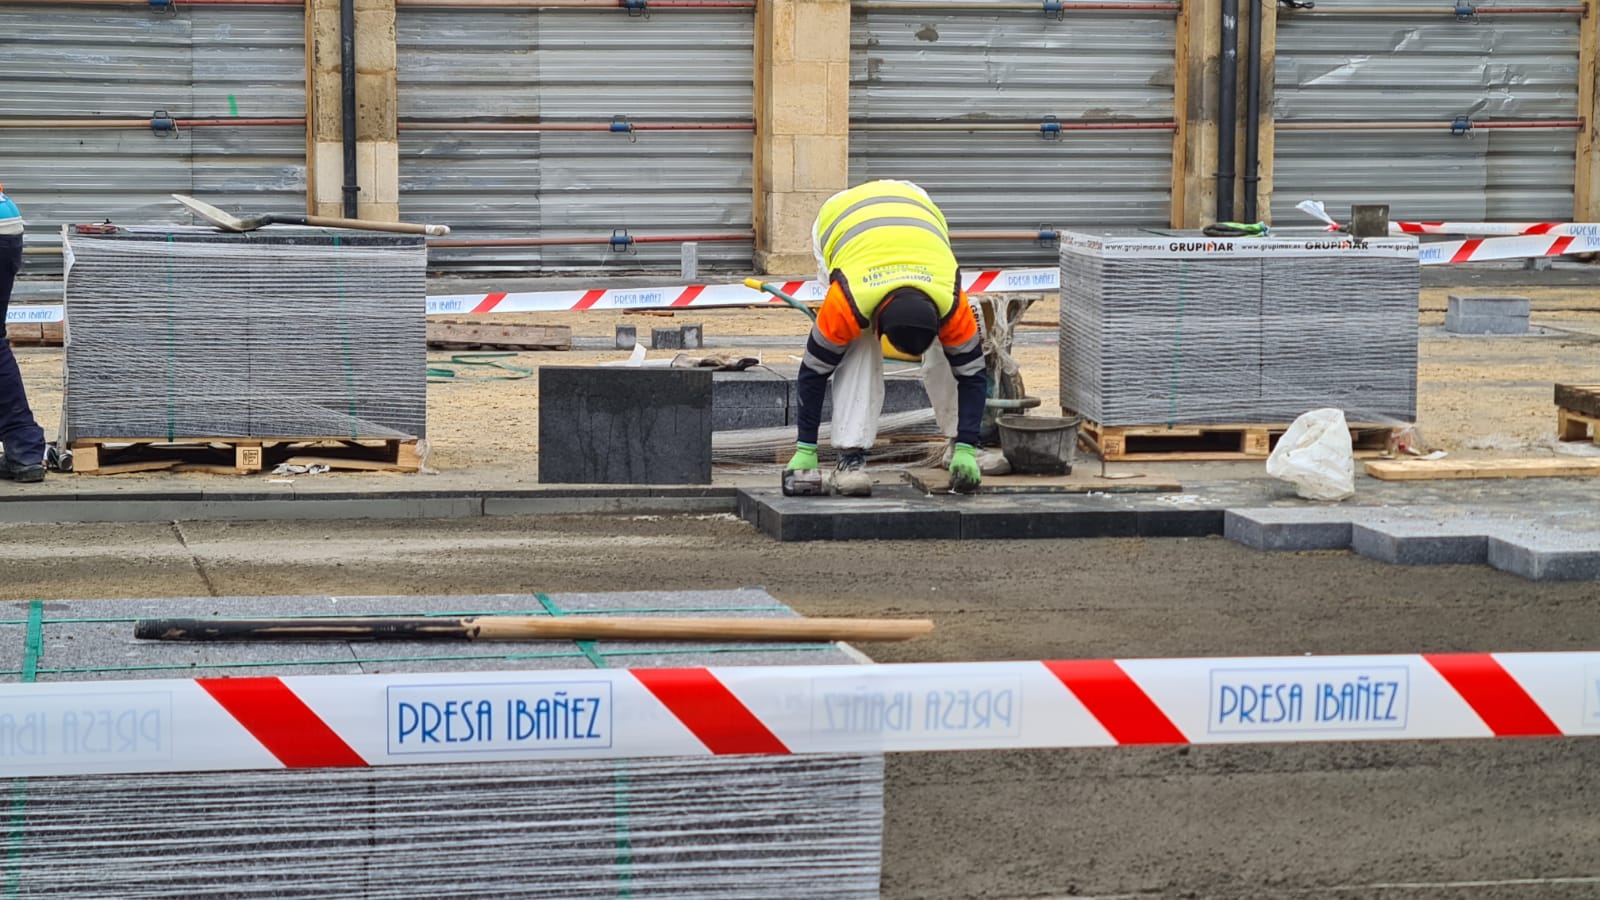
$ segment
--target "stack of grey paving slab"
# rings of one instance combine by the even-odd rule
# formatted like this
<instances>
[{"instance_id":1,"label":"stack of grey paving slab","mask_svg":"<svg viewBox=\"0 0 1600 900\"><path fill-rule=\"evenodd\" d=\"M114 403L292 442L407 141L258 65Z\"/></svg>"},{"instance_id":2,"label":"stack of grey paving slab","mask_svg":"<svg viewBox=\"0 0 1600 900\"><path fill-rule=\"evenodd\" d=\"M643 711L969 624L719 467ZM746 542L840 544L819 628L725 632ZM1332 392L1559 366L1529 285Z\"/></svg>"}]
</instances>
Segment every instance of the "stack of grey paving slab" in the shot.
<instances>
[{"instance_id":1,"label":"stack of grey paving slab","mask_svg":"<svg viewBox=\"0 0 1600 900\"><path fill-rule=\"evenodd\" d=\"M571 898L816 898L877 897L882 853L883 765L879 755L805 755L470 763L390 767L43 777L2 781L11 809L6 874L8 896L92 898L348 897L381 900L482 897ZM700 592L407 597L208 598L7 604L0 616L0 675L5 681L72 682L167 678L418 673L567 669L842 664L856 661L833 644L735 645L622 642L462 643L177 643L132 641L134 618L197 615L253 616L482 613L688 615L791 617L793 612L759 589ZM9 755L26 751L10 724L0 729L0 744Z\"/></svg>"},{"instance_id":2,"label":"stack of grey paving slab","mask_svg":"<svg viewBox=\"0 0 1600 900\"><path fill-rule=\"evenodd\" d=\"M1528 298L1505 296L1468 296L1448 295L1444 330L1456 334L1521 335L1528 332L1531 303Z\"/></svg>"},{"instance_id":3,"label":"stack of grey paving slab","mask_svg":"<svg viewBox=\"0 0 1600 900\"><path fill-rule=\"evenodd\" d=\"M414 439L426 436L426 245L421 236L275 226L239 235L206 228L123 229L113 234L83 235L66 226L63 237L69 266L66 278L65 433L70 439L297 438Z\"/></svg>"},{"instance_id":4,"label":"stack of grey paving slab","mask_svg":"<svg viewBox=\"0 0 1600 900\"><path fill-rule=\"evenodd\" d=\"M1408 238L1356 241L1334 236L1215 238L1189 233L1130 230L1063 232L1061 246L1060 389L1063 407L1103 426L1287 423L1313 408L1336 407L1352 422L1412 422L1416 416L1418 263L1416 242Z\"/></svg>"}]
</instances>

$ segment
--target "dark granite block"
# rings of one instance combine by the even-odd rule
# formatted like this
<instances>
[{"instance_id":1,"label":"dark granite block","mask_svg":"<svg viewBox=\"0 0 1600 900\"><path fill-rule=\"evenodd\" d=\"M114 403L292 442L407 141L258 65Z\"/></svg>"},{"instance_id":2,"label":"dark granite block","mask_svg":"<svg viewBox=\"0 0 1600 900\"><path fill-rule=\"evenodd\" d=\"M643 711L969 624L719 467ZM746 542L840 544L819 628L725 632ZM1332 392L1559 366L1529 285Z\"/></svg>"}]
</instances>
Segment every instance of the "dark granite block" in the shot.
<instances>
[{"instance_id":1,"label":"dark granite block","mask_svg":"<svg viewBox=\"0 0 1600 900\"><path fill-rule=\"evenodd\" d=\"M1388 563L1404 565L1481 565L1487 561L1488 539L1484 522L1451 523L1432 520L1402 520L1390 522L1353 523L1350 547L1358 555Z\"/></svg>"},{"instance_id":2,"label":"dark granite block","mask_svg":"<svg viewBox=\"0 0 1600 900\"><path fill-rule=\"evenodd\" d=\"M836 540L955 540L962 537L963 514L956 509L942 509L934 505L893 500L874 500L832 498L841 507L833 515L832 537Z\"/></svg>"},{"instance_id":3,"label":"dark granite block","mask_svg":"<svg viewBox=\"0 0 1600 900\"><path fill-rule=\"evenodd\" d=\"M614 345L616 349L625 350L632 350L637 342L637 327L632 325L617 325L615 329L615 340Z\"/></svg>"},{"instance_id":4,"label":"dark granite block","mask_svg":"<svg viewBox=\"0 0 1600 900\"><path fill-rule=\"evenodd\" d=\"M655 349L682 349L684 345L683 340L683 331L679 328L653 328L652 333L651 347Z\"/></svg>"},{"instance_id":5,"label":"dark granite block","mask_svg":"<svg viewBox=\"0 0 1600 900\"><path fill-rule=\"evenodd\" d=\"M1011 508L1007 509L968 509L961 512L961 538L966 539L1038 539L1132 537L1138 534L1138 514L1132 510Z\"/></svg>"},{"instance_id":6,"label":"dark granite block","mask_svg":"<svg viewBox=\"0 0 1600 900\"><path fill-rule=\"evenodd\" d=\"M1521 335L1528 333L1529 319L1525 317L1474 315L1459 315L1447 314L1445 322L1445 331L1454 334L1490 335Z\"/></svg>"},{"instance_id":7,"label":"dark granite block","mask_svg":"<svg viewBox=\"0 0 1600 900\"><path fill-rule=\"evenodd\" d=\"M685 349L697 349L703 347L703 326L699 324L685 324L680 327L681 339L681 346Z\"/></svg>"},{"instance_id":8,"label":"dark granite block","mask_svg":"<svg viewBox=\"0 0 1600 900\"><path fill-rule=\"evenodd\" d=\"M710 370L571 367L541 367L539 371L539 480L544 483L708 484L711 479L711 420L712 378Z\"/></svg>"},{"instance_id":9,"label":"dark granite block","mask_svg":"<svg viewBox=\"0 0 1600 900\"><path fill-rule=\"evenodd\" d=\"M1227 509L1225 516L1224 533L1227 538L1259 550L1287 550L1291 551L1337 549L1348 549L1351 539L1351 512L1341 509L1301 508Z\"/></svg>"},{"instance_id":10,"label":"dark granite block","mask_svg":"<svg viewBox=\"0 0 1600 900\"><path fill-rule=\"evenodd\" d=\"M1487 561L1493 567L1531 580L1546 581L1585 581L1600 580L1600 540L1592 534L1559 534L1508 536L1492 536L1488 538Z\"/></svg>"},{"instance_id":11,"label":"dark granite block","mask_svg":"<svg viewBox=\"0 0 1600 900\"><path fill-rule=\"evenodd\" d=\"M779 428L788 426L788 410L784 407L734 407L718 406L713 408L712 425L713 431L734 431L748 429Z\"/></svg>"},{"instance_id":12,"label":"dark granite block","mask_svg":"<svg viewBox=\"0 0 1600 900\"><path fill-rule=\"evenodd\" d=\"M1223 509L1152 509L1137 511L1138 535L1144 537L1200 537L1224 534L1225 516Z\"/></svg>"}]
</instances>

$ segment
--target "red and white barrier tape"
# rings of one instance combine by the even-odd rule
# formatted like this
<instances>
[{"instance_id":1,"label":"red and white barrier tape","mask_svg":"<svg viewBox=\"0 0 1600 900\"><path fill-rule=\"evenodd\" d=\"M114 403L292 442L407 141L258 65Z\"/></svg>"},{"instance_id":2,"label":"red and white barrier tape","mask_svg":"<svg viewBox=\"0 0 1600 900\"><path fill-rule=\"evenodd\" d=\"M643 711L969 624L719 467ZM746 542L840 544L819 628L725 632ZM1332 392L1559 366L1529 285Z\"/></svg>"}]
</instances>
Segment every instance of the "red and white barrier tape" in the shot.
<instances>
[{"instance_id":1,"label":"red and white barrier tape","mask_svg":"<svg viewBox=\"0 0 1600 900\"><path fill-rule=\"evenodd\" d=\"M1516 236L1472 238L1462 240L1422 243L1419 248L1419 263L1424 266L1486 261L1548 257L1600 251L1600 233L1579 235L1569 234L1533 234Z\"/></svg>"},{"instance_id":2,"label":"red and white barrier tape","mask_svg":"<svg viewBox=\"0 0 1600 900\"><path fill-rule=\"evenodd\" d=\"M338 676L253 677L0 685L0 777L365 766L518 760L1006 749L1160 744L1355 741L1600 735L1600 653L1512 653L1379 656L1057 661L841 666L740 667Z\"/></svg>"},{"instance_id":3,"label":"red and white barrier tape","mask_svg":"<svg viewBox=\"0 0 1600 900\"><path fill-rule=\"evenodd\" d=\"M1530 223L1393 221L1389 225L1390 235L1454 235L1483 237L1533 235L1572 236L1578 237L1600 235L1600 223L1570 223L1552 222Z\"/></svg>"},{"instance_id":4,"label":"red and white barrier tape","mask_svg":"<svg viewBox=\"0 0 1600 900\"><path fill-rule=\"evenodd\" d=\"M428 296L425 301L428 316L498 313L636 309L677 309L771 305L781 302L741 284L601 289ZM1506 224L1506 228L1530 228L1504 236L1420 244L1419 263L1424 266L1600 252L1600 225L1573 223ZM963 287L970 293L1048 291L1059 290L1059 269L1052 267L963 272ZM8 310L7 323L63 321L63 306L57 305L12 305ZM781 283L782 290L802 301L821 301L827 288L814 280ZM1458 223L1394 223L1400 225L1463 227Z\"/></svg>"},{"instance_id":5,"label":"red and white barrier tape","mask_svg":"<svg viewBox=\"0 0 1600 900\"><path fill-rule=\"evenodd\" d=\"M761 305L782 302L742 284L676 286L653 288L628 288L429 296L427 300L428 315L465 315L489 313L638 309L671 309ZM1059 270L1050 267L1009 270L967 271L962 273L963 287L971 293L1041 290L1057 290L1059 282ZM826 285L816 280L776 283L783 290L800 301L820 301L826 293Z\"/></svg>"}]
</instances>

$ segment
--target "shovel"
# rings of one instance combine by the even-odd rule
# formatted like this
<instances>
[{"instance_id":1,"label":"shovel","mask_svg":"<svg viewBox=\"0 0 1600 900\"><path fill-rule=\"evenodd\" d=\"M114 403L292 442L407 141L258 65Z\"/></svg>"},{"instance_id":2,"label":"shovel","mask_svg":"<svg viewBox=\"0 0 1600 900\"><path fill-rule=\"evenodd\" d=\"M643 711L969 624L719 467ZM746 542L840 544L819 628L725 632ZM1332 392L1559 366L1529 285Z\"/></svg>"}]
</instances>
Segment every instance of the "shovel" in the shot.
<instances>
[{"instance_id":1,"label":"shovel","mask_svg":"<svg viewBox=\"0 0 1600 900\"><path fill-rule=\"evenodd\" d=\"M225 231L236 232L249 232L271 224L280 224L353 229L439 236L450 234L450 229L447 225L399 223L317 216L267 214L246 218L237 217L218 208L186 195L172 194L173 198L200 218Z\"/></svg>"}]
</instances>

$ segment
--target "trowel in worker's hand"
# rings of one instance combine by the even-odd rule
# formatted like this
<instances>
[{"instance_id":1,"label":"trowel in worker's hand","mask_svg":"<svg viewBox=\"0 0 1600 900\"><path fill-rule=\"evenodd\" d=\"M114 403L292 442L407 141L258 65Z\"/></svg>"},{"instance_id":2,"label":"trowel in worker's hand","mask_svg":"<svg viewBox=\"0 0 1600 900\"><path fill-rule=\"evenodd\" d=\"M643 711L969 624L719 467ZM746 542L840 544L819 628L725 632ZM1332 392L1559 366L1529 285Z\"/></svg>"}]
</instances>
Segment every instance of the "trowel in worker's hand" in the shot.
<instances>
[{"instance_id":1,"label":"trowel in worker's hand","mask_svg":"<svg viewBox=\"0 0 1600 900\"><path fill-rule=\"evenodd\" d=\"M249 232L271 224L281 224L441 236L451 233L447 225L403 223L315 216L268 214L245 218L238 217L187 195L171 194L172 198L187 208L200 218L225 231L234 232Z\"/></svg>"}]
</instances>

